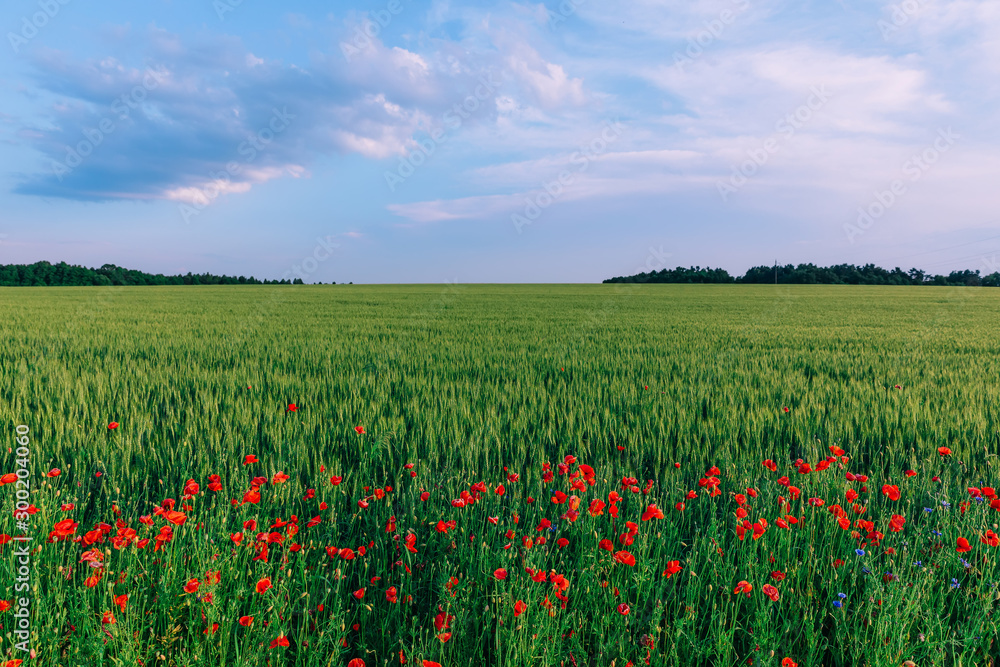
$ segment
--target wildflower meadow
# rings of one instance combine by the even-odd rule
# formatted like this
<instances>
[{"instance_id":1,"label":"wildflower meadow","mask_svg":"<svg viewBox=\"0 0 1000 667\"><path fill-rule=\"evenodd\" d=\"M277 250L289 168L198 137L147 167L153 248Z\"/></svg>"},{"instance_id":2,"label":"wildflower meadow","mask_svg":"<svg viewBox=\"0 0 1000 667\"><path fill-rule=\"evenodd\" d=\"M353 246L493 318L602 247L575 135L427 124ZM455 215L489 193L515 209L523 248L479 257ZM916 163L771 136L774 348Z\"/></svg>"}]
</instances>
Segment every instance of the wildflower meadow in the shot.
<instances>
[{"instance_id":1,"label":"wildflower meadow","mask_svg":"<svg viewBox=\"0 0 1000 667\"><path fill-rule=\"evenodd\" d=\"M0 289L0 415L6 444L0 486L0 665L437 667L488 665L600 666L685 665L789 667L995 665L1000 597L1000 402L1000 296L987 289L731 285L459 286L343 286L296 286Z\"/></svg>"}]
</instances>

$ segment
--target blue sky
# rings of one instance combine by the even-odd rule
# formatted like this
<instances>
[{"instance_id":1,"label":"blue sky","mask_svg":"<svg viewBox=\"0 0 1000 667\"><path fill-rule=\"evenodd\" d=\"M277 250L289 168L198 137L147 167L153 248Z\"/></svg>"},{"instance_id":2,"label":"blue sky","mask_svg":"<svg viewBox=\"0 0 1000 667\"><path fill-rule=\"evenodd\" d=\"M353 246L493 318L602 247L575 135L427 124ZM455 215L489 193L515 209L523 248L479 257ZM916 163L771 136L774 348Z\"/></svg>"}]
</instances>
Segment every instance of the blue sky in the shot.
<instances>
[{"instance_id":1,"label":"blue sky","mask_svg":"<svg viewBox=\"0 0 1000 667\"><path fill-rule=\"evenodd\" d=\"M64 261L92 266L110 263L156 272L210 272L274 278L293 273L311 282L584 282L677 265L721 266L737 274L758 263L869 263L942 272L965 267L992 273L1000 259L1000 163L996 112L1000 90L1000 4L992 0L908 0L899 3L742 0L517 3L398 0L354 2L215 0L6 0L2 11L0 138L0 262Z\"/></svg>"}]
</instances>

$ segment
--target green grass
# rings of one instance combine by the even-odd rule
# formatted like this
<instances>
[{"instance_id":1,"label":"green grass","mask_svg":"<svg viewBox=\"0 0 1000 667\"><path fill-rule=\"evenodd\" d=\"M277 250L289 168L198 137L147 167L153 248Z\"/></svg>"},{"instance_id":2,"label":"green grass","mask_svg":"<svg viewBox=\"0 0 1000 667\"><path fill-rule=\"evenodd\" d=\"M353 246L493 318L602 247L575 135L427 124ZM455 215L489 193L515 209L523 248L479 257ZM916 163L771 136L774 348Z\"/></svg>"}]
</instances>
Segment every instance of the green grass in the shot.
<instances>
[{"instance_id":1,"label":"green grass","mask_svg":"<svg viewBox=\"0 0 1000 667\"><path fill-rule=\"evenodd\" d=\"M31 559L32 664L198 665L346 665L356 657L371 665L415 664L600 665L645 663L666 665L779 665L787 655L800 665L988 665L997 648L998 551L978 539L997 524L997 510L971 499L967 487L997 486L1000 294L990 289L709 285L489 286L180 287L0 289L0 417L11 449L0 474L17 471L15 426L29 426L33 552ZM154 513L151 527L138 521L169 497L188 517L161 550L112 543L121 528L152 539L167 522ZM853 538L827 509L838 503L857 519L844 495L850 487L884 539ZM574 492L567 474L543 481L543 463L556 467L568 454L597 471L595 485ZM737 539L734 494L755 488L747 519L769 522L762 538ZM256 559L255 534L294 514L300 531L269 547L267 563ZM4 583L0 657L16 659L13 584ZM94 544L46 540L56 521L77 521L76 539L104 521L111 529ZM14 535L15 484L0 487L0 532ZM616 490L624 495L618 518L587 514L590 501ZM841 446L850 460L804 476L791 463L800 458L814 465ZM571 523L548 497L557 489L581 497L580 517ZM550 581L532 582L524 568L562 574L569 580L564 609ZM14 541L0 547L0 582L15 581ZM781 474L803 491L787 513L779 504ZM456 509L450 502L479 481L488 489L474 505ZM596 546L603 537L636 556L631 568ZM720 494L713 497L697 483L712 465L719 467ZM239 504L255 476L266 477L259 504ZM439 612L454 615L446 643L433 623ZM80 555L95 547L103 551L103 568L89 568ZM372 544L351 562L326 552ZM640 525L633 544L621 545L626 520ZM638 520L650 502L664 510L665 519ZM357 502L388 486L393 490L361 510ZM189 478L201 485L194 499L181 499ZM750 597L732 594L740 579L754 585ZM900 487L898 502L879 493L884 483ZM787 530L774 525L786 513L802 519ZM866 486L844 479L847 471L871 476ZM668 579L661 572L672 559L684 569ZM622 477L636 477L640 493L622 489ZM907 519L902 532L889 531L894 513ZM768 582L780 589L778 602L761 593ZM535 530L543 517L557 524L556 532ZM955 553L959 536L969 539L972 552ZM263 576L274 583L263 595L253 589ZM222 491L209 491L209 475L220 475ZM444 535L433 526L451 519L457 526ZM525 548L523 538L544 536L545 544ZM202 581L196 593L182 590L192 577ZM83 581L98 570L104 574L93 588ZM765 458L778 462L776 475L760 465ZM417 554L401 548L412 531ZM206 583L207 571L220 571L220 583ZM268 648L280 633L291 646ZM279 470L291 477L283 484L270 483ZM398 603L385 600L390 585L398 590ZM124 612L113 602L128 594ZM107 610L117 622L101 626ZM239 547L228 536L243 531Z\"/></svg>"}]
</instances>

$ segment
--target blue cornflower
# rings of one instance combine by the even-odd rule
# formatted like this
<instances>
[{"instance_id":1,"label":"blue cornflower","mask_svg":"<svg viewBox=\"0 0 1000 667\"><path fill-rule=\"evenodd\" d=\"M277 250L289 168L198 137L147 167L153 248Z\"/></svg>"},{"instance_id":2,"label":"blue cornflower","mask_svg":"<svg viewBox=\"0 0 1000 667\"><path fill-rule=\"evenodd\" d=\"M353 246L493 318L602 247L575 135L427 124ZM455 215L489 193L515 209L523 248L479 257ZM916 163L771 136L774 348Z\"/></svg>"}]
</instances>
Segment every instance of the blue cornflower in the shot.
<instances>
[{"instance_id":1,"label":"blue cornflower","mask_svg":"<svg viewBox=\"0 0 1000 667\"><path fill-rule=\"evenodd\" d=\"M858 556L863 556L865 555L865 551L862 549L856 549L855 552Z\"/></svg>"},{"instance_id":2,"label":"blue cornflower","mask_svg":"<svg viewBox=\"0 0 1000 667\"><path fill-rule=\"evenodd\" d=\"M923 507L924 511L928 513L932 513L934 510L933 508L927 507Z\"/></svg>"},{"instance_id":3,"label":"blue cornflower","mask_svg":"<svg viewBox=\"0 0 1000 667\"><path fill-rule=\"evenodd\" d=\"M967 569L971 568L971 567L970 563L963 558L959 558L965 568Z\"/></svg>"},{"instance_id":4,"label":"blue cornflower","mask_svg":"<svg viewBox=\"0 0 1000 667\"><path fill-rule=\"evenodd\" d=\"M961 585L959 584L957 579L953 578L952 580L951 587L955 589L957 589L961 588Z\"/></svg>"},{"instance_id":5,"label":"blue cornflower","mask_svg":"<svg viewBox=\"0 0 1000 667\"><path fill-rule=\"evenodd\" d=\"M938 537L942 537L942 533L936 530L932 530L932 534Z\"/></svg>"},{"instance_id":6,"label":"blue cornflower","mask_svg":"<svg viewBox=\"0 0 1000 667\"><path fill-rule=\"evenodd\" d=\"M844 599L848 596L844 593L840 592L837 594L839 598Z\"/></svg>"},{"instance_id":7,"label":"blue cornflower","mask_svg":"<svg viewBox=\"0 0 1000 667\"><path fill-rule=\"evenodd\" d=\"M916 567L922 567L922 561L917 560L919 561L914 561L913 564Z\"/></svg>"},{"instance_id":8,"label":"blue cornflower","mask_svg":"<svg viewBox=\"0 0 1000 667\"><path fill-rule=\"evenodd\" d=\"M941 501L941 505L945 508L949 508L952 506L946 501Z\"/></svg>"},{"instance_id":9,"label":"blue cornflower","mask_svg":"<svg viewBox=\"0 0 1000 667\"><path fill-rule=\"evenodd\" d=\"M840 600L836 600L832 602L833 606L837 608L841 608L843 605L843 604Z\"/></svg>"}]
</instances>

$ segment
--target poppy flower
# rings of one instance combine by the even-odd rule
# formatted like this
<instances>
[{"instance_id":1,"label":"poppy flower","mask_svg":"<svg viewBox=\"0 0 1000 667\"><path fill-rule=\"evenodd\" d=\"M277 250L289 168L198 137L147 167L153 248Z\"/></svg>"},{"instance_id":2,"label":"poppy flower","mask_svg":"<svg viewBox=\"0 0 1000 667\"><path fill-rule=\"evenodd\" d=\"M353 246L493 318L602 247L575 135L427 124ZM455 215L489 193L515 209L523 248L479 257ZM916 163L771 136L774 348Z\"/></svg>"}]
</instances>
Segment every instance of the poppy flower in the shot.
<instances>
[{"instance_id":1,"label":"poppy flower","mask_svg":"<svg viewBox=\"0 0 1000 667\"><path fill-rule=\"evenodd\" d=\"M366 667L365 661L359 658L354 658L348 663L348 667Z\"/></svg>"},{"instance_id":2,"label":"poppy flower","mask_svg":"<svg viewBox=\"0 0 1000 667\"><path fill-rule=\"evenodd\" d=\"M61 470L58 468L52 468L47 474L46 476L52 478L57 477L61 474Z\"/></svg>"},{"instance_id":3,"label":"poppy flower","mask_svg":"<svg viewBox=\"0 0 1000 667\"><path fill-rule=\"evenodd\" d=\"M356 426L354 430L355 430L357 434L361 435L365 435L365 430L363 426Z\"/></svg>"},{"instance_id":4,"label":"poppy flower","mask_svg":"<svg viewBox=\"0 0 1000 667\"><path fill-rule=\"evenodd\" d=\"M636 561L634 555L626 551L619 551L614 554L614 559L618 562L628 566L634 566Z\"/></svg>"},{"instance_id":5,"label":"poppy flower","mask_svg":"<svg viewBox=\"0 0 1000 667\"><path fill-rule=\"evenodd\" d=\"M665 518L663 511L658 508L655 504L650 504L641 516L641 521L648 521L654 518L659 519Z\"/></svg>"},{"instance_id":6,"label":"poppy flower","mask_svg":"<svg viewBox=\"0 0 1000 667\"><path fill-rule=\"evenodd\" d=\"M626 617L630 612L630 608L628 604L624 603L620 603L617 607L618 613Z\"/></svg>"},{"instance_id":7,"label":"poppy flower","mask_svg":"<svg viewBox=\"0 0 1000 667\"><path fill-rule=\"evenodd\" d=\"M786 657L782 659L781 667L798 667L798 664L789 657Z\"/></svg>"},{"instance_id":8,"label":"poppy flower","mask_svg":"<svg viewBox=\"0 0 1000 667\"><path fill-rule=\"evenodd\" d=\"M883 485L882 490L883 495L894 501L899 501L900 495L898 487L894 485Z\"/></svg>"},{"instance_id":9,"label":"poppy flower","mask_svg":"<svg viewBox=\"0 0 1000 667\"><path fill-rule=\"evenodd\" d=\"M253 616L243 616L238 619L239 625L246 627L250 627L253 622L254 618Z\"/></svg>"},{"instance_id":10,"label":"poppy flower","mask_svg":"<svg viewBox=\"0 0 1000 667\"><path fill-rule=\"evenodd\" d=\"M257 463L258 461L257 457L254 455L246 455L244 461L244 465L249 465L253 463Z\"/></svg>"},{"instance_id":11,"label":"poppy flower","mask_svg":"<svg viewBox=\"0 0 1000 667\"><path fill-rule=\"evenodd\" d=\"M740 580L734 590L734 594L745 593L747 597L750 597L753 587L750 583L744 580Z\"/></svg>"},{"instance_id":12,"label":"poppy flower","mask_svg":"<svg viewBox=\"0 0 1000 667\"><path fill-rule=\"evenodd\" d=\"M1000 537L992 530L987 530L984 536L980 538L982 543L992 547L996 547L1000 546Z\"/></svg>"},{"instance_id":13,"label":"poppy flower","mask_svg":"<svg viewBox=\"0 0 1000 667\"><path fill-rule=\"evenodd\" d=\"M197 591L200 585L198 578L193 578L188 581L183 590L187 593L193 593Z\"/></svg>"},{"instance_id":14,"label":"poppy flower","mask_svg":"<svg viewBox=\"0 0 1000 667\"><path fill-rule=\"evenodd\" d=\"M436 636L443 643L447 643L450 639L453 633L449 631L448 632L444 632Z\"/></svg>"},{"instance_id":15,"label":"poppy flower","mask_svg":"<svg viewBox=\"0 0 1000 667\"><path fill-rule=\"evenodd\" d=\"M682 570L683 569L678 560L673 560L668 562L667 568L661 573L668 578L669 578L674 574Z\"/></svg>"},{"instance_id":16,"label":"poppy flower","mask_svg":"<svg viewBox=\"0 0 1000 667\"><path fill-rule=\"evenodd\" d=\"M422 660L422 667L443 667L440 663L428 660Z\"/></svg>"},{"instance_id":17,"label":"poppy flower","mask_svg":"<svg viewBox=\"0 0 1000 667\"><path fill-rule=\"evenodd\" d=\"M114 598L114 604L118 606L124 614L127 605L128 595L122 594Z\"/></svg>"},{"instance_id":18,"label":"poppy flower","mask_svg":"<svg viewBox=\"0 0 1000 667\"><path fill-rule=\"evenodd\" d=\"M949 447L939 447L937 450L940 456L947 456L951 454L952 453Z\"/></svg>"},{"instance_id":19,"label":"poppy flower","mask_svg":"<svg viewBox=\"0 0 1000 667\"><path fill-rule=\"evenodd\" d=\"M517 617L524 613L527 609L527 605L523 601L519 599L514 605L514 613L515 617Z\"/></svg>"},{"instance_id":20,"label":"poppy flower","mask_svg":"<svg viewBox=\"0 0 1000 667\"><path fill-rule=\"evenodd\" d=\"M787 406L782 408L784 413L788 413L790 412L790 408L788 408Z\"/></svg>"},{"instance_id":21,"label":"poppy flower","mask_svg":"<svg viewBox=\"0 0 1000 667\"><path fill-rule=\"evenodd\" d=\"M270 643L269 648L284 647L289 646L289 641L284 635L280 635Z\"/></svg>"},{"instance_id":22,"label":"poppy flower","mask_svg":"<svg viewBox=\"0 0 1000 667\"><path fill-rule=\"evenodd\" d=\"M957 546L956 551L959 553L965 553L971 551L971 546L966 538L962 537L957 538Z\"/></svg>"},{"instance_id":23,"label":"poppy flower","mask_svg":"<svg viewBox=\"0 0 1000 667\"><path fill-rule=\"evenodd\" d=\"M556 543L559 549L560 548L561 549L565 547L569 544L569 540L565 538L559 538Z\"/></svg>"},{"instance_id":24,"label":"poppy flower","mask_svg":"<svg viewBox=\"0 0 1000 667\"><path fill-rule=\"evenodd\" d=\"M264 593L272 587L272 583L270 578L261 578L257 583L255 587L256 592L260 594Z\"/></svg>"},{"instance_id":25,"label":"poppy flower","mask_svg":"<svg viewBox=\"0 0 1000 667\"><path fill-rule=\"evenodd\" d=\"M780 597L780 594L777 588L770 584L765 584L762 588L762 592L773 601L778 601Z\"/></svg>"},{"instance_id":26,"label":"poppy flower","mask_svg":"<svg viewBox=\"0 0 1000 667\"><path fill-rule=\"evenodd\" d=\"M120 425L116 422L113 421L109 423L107 427L109 431L117 429Z\"/></svg>"},{"instance_id":27,"label":"poppy flower","mask_svg":"<svg viewBox=\"0 0 1000 667\"><path fill-rule=\"evenodd\" d=\"M361 588L353 592L352 594L356 599L360 600L364 597L365 593L365 588Z\"/></svg>"},{"instance_id":28,"label":"poppy flower","mask_svg":"<svg viewBox=\"0 0 1000 667\"><path fill-rule=\"evenodd\" d=\"M296 412L298 408L297 408L296 404L292 403L289 403L286 409L287 412Z\"/></svg>"},{"instance_id":29,"label":"poppy flower","mask_svg":"<svg viewBox=\"0 0 1000 667\"><path fill-rule=\"evenodd\" d=\"M0 477L0 486L1 486L16 482L18 478L16 473L8 473Z\"/></svg>"}]
</instances>

